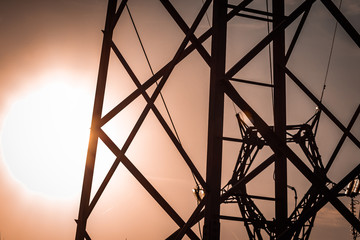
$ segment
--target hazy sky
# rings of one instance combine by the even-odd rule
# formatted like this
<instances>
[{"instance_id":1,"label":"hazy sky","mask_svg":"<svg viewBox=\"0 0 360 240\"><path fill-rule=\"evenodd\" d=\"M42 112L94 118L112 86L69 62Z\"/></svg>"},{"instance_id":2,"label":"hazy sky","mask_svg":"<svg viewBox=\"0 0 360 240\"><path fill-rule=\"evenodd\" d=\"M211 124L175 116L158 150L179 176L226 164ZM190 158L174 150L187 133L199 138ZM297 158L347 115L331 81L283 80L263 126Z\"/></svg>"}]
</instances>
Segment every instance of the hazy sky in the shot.
<instances>
[{"instance_id":1,"label":"hazy sky","mask_svg":"<svg viewBox=\"0 0 360 240\"><path fill-rule=\"evenodd\" d=\"M90 126L90 115L95 88L107 0L30 0L0 1L0 125L3 132L9 132L9 137L1 139L0 174L0 240L25 239L73 239L76 227L74 220L77 216L87 139L71 142L78 137L70 132L63 140L53 139L67 122L80 124L88 130ZM164 239L177 228L175 224L121 165L88 221L88 228L94 239ZM196 52L176 68L163 92L181 139L183 145L205 179L208 84L208 68ZM183 218L187 219L197 204L191 192L194 184L190 173L166 135L161 129L153 114L149 115L127 155L173 206ZM317 97L321 94L335 23L320 1L315 3L288 66ZM360 51L339 25L323 102L346 127L360 100ZM158 70L171 59L183 38L183 34L158 1L129 0L129 4L154 70ZM267 33L266 23L237 19L229 23L227 68L231 67L239 58ZM124 13L115 32L114 39L142 83L151 75L126 12ZM318 215L311 239L350 239L348 223L328 204ZM109 76L109 85L104 108L105 113L135 88L113 56ZM304 123L314 112L315 106L289 79L288 84L288 120L289 124ZM271 126L271 90L236 83L236 88L263 117ZM121 146L133 123L144 107L144 100L138 100L128 110L104 129ZM325 164L341 136L340 131L324 116L319 128L318 143ZM351 169L359 159L359 150L349 140L345 145L329 175L336 182ZM243 78L269 83L269 69L266 49L236 76ZM200 8L202 0L171 1L190 26ZM356 0L343 0L342 10L359 33L360 30L360 2ZM224 135L239 137L232 104L227 98ZM239 146L235 144L224 144L224 150L227 161L224 165L224 184L232 170ZM273 195L273 183L266 180L272 173L271 169L252 186L255 193ZM222 222L223 239L240 239L246 233L234 223ZM290 164L289 184L295 184L299 193L304 193L308 184ZM12 163L28 178L39 184L40 193L29 189L30 182L20 180L9 168ZM17 102L23 112L18 113L17 125L5 130L6 120ZM104 172L114 159L113 154L101 149L100 156L107 160L97 166ZM360 139L360 119L354 125L352 133ZM297 6L299 1L286 1L288 12ZM54 130L49 130L47 124L49 115L54 116ZM209 26L204 18L197 33L204 32ZM253 6L265 10L265 1L255 1ZM68 165L60 169L62 158L69 158ZM265 208L264 213L271 217L273 208ZM60 195L49 193L49 189L59 189ZM37 161L43 158L50 161L42 165ZM156 101L157 106L163 111L162 102ZM64 186L54 186L55 182L63 182ZM63 107L74 112L61 112ZM289 191L289 199L293 202L293 194ZM287 33L291 36L294 28L290 28ZM270 151L265 151L260 157L265 157ZM33 102L38 108L25 104ZM56 93L51 86L61 89ZM45 130L34 130L34 125ZM203 45L209 50L209 41ZM211 21L211 10L208 16Z\"/></svg>"}]
</instances>

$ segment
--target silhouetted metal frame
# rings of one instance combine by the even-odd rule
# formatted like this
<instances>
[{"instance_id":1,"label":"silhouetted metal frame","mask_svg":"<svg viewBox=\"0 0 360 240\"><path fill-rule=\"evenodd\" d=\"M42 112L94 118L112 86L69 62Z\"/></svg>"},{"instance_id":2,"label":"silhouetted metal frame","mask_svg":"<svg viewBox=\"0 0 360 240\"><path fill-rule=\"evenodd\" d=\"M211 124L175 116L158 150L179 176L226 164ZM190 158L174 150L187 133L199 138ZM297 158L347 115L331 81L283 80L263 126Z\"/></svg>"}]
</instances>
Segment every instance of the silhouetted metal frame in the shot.
<instances>
[{"instance_id":1,"label":"silhouetted metal frame","mask_svg":"<svg viewBox=\"0 0 360 240\"><path fill-rule=\"evenodd\" d=\"M206 174L206 181L208 185L206 193L208 195L208 199L205 204L204 235L204 239L215 240L220 238L220 203L222 162L223 134L224 106L224 92L222 83L225 73L227 26L226 16L227 12L227 0L213 0L213 30L211 45L210 85L209 96L208 132L207 151Z\"/></svg>"},{"instance_id":2,"label":"silhouetted metal frame","mask_svg":"<svg viewBox=\"0 0 360 240\"><path fill-rule=\"evenodd\" d=\"M315 175L287 145L282 136L284 131L274 132L245 101L231 84L229 80L265 86L264 84L234 78L234 75L238 72L272 41L274 45L274 64L281 76L280 84L284 83L284 73L291 78L300 88L344 133L326 166L328 171L347 136L360 149L360 142L350 131L359 114L359 106L347 128L316 98L286 66L290 56L305 22L311 6L317 0L306 0L287 17L283 16L283 6L276 6L280 1L273 1L274 13L279 10L276 14L267 13L246 7L253 0L245 0L236 6L228 6L222 0L213 0L214 13L213 26L198 38L193 34L212 1L206 0L190 29L168 0L160 0L171 16L186 35L173 59L151 77L142 85L112 40L113 31L128 0L122 0L117 9L117 0L109 0L96 90L88 151L85 169L83 187L77 221L76 240L91 239L86 230L87 219L98 201L120 162L125 166L173 220L180 228L167 239L180 239L186 234L192 239L199 239L190 228L205 216L205 239L220 239L220 219L247 220L229 216L219 216L220 204L226 201L229 196L238 188L250 181L274 162L276 170L277 159L287 159L314 185L318 186L323 197L310 209L304 211L298 221L289 225L286 216L286 209L277 206L280 212L275 214L279 219L277 228L281 230L276 233L279 239L289 239L295 231L326 204L330 202L348 222L360 232L360 223L337 197L340 190L346 186L354 177L360 173L360 165L355 168L337 184L328 190L325 180ZM211 71L210 86L208 156L207 165L207 176L205 181L156 107L154 102L175 66L196 49L209 66ZM151 109L187 164L189 168L206 192L205 198L201 201L186 223L125 155L127 150L145 118ZM221 149L222 141L227 139L222 136L223 101L225 93L247 116L268 143L274 154L251 171L228 191L221 196L219 191L221 173L217 168L221 167ZM231 68L225 74L226 23L235 16L241 16L259 20L266 20L260 17L240 13L240 11L271 16L270 21L274 21L274 29ZM102 118L102 112L109 59L112 49L137 87L133 92ZM121 150L100 128L141 95L146 99L147 104ZM99 137L117 157L91 202L90 197L97 145ZM356 44L360 47L360 38L359 34L336 7L331 0L320 0L341 25ZM302 17L286 55L282 40L285 29L296 19L301 15ZM211 36L213 36L212 57L201 44ZM279 98L286 102L284 87L279 87L275 76L275 85L265 85L275 88L275 92L280 90ZM279 124L275 119L275 129L286 127L286 121L282 114ZM151 97L145 91L158 80L160 81ZM277 198L283 198L277 204L286 202L282 186ZM276 178L286 175L283 164L282 169ZM275 48L276 42L280 42L280 53ZM215 147L213 152L209 150L213 143ZM232 9L229 13L225 13L228 7ZM217 104L211 104L216 99ZM274 117L279 114L274 111ZM275 111L281 111L282 107Z\"/></svg>"},{"instance_id":3,"label":"silhouetted metal frame","mask_svg":"<svg viewBox=\"0 0 360 240\"><path fill-rule=\"evenodd\" d=\"M330 201L333 206L342 214L345 219L359 231L360 229L360 222L344 205L339 199L334 196L326 186L325 180L320 178L310 170L294 152L283 142L278 139L278 137L265 122L261 118L246 102L237 92L231 84L227 82L225 85L225 92L233 101L237 106L245 112L247 116L254 125L256 127L267 142L272 150L276 153L284 155L313 185L318 185L321 192L326 196L324 201ZM355 173L351 174L353 177L360 172L356 169ZM352 180L352 179L346 181L344 180L345 184L344 186ZM285 239L289 239L290 234L283 238ZM291 230L287 230L287 232L291 232Z\"/></svg>"},{"instance_id":4,"label":"silhouetted metal frame","mask_svg":"<svg viewBox=\"0 0 360 240\"><path fill-rule=\"evenodd\" d=\"M101 118L103 106L107 74L108 70L111 47L110 45L113 33L113 22L115 18L117 1L115 0L109 0L107 11L104 34L104 39L103 39L98 76L94 104L91 126L90 136L84 175L83 185L78 216L77 223L77 227L75 239L78 240L83 240L86 234L86 239L91 239L86 232L86 227L88 215L91 190L92 184L98 139L98 126ZM121 12L122 8L117 11ZM125 7L123 3L122 7Z\"/></svg>"},{"instance_id":5,"label":"silhouetted metal frame","mask_svg":"<svg viewBox=\"0 0 360 240\"><path fill-rule=\"evenodd\" d=\"M273 112L274 120L274 132L282 142L286 142L286 82L284 68L286 62L285 57L285 28L283 31L279 31L272 41L273 45L273 70L274 88L273 92L274 98ZM287 160L285 155L275 153L276 160L274 169L275 183L275 226L276 236L286 229L288 215L287 182ZM285 18L285 7L284 0L272 0L273 10L273 28L277 28Z\"/></svg>"}]
</instances>

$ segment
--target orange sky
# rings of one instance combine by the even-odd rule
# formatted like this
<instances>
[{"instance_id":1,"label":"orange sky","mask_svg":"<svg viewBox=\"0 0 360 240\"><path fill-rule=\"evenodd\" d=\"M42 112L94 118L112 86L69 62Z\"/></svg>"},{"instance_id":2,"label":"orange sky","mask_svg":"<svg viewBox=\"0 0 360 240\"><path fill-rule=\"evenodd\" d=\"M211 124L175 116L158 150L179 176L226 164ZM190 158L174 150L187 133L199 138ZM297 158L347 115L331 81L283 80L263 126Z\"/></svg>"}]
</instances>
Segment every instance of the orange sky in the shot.
<instances>
[{"instance_id":1,"label":"orange sky","mask_svg":"<svg viewBox=\"0 0 360 240\"><path fill-rule=\"evenodd\" d=\"M70 86L85 89L94 95L98 65L106 10L106 1L94 0L31 0L0 1L0 127L14 102L55 80L43 77L44 73L61 70L75 77L63 80ZM0 154L0 240L47 239L61 240L74 238L76 226L74 220L77 216L80 192L66 199L46 197L28 190L11 176L4 159ZM176 229L176 225L134 179L124 167L120 166L89 220L88 225L94 239L163 239ZM196 53L176 68L163 92L184 147L195 162L201 174L205 177L208 85L208 68ZM181 158L151 113L127 154L139 169L157 188L185 220L197 204L190 191L195 186L191 176ZM318 1L314 6L301 38L288 65L316 95L320 97L335 21ZM359 103L360 80L360 51L339 26L333 54L324 103L346 126ZM129 4L142 37L154 70L158 70L171 59L184 35L157 1L130 0ZM236 20L229 23L228 57L227 62L228 68L266 34L266 24ZM114 38L138 77L143 81L151 75L142 54L127 14L123 14ZM328 204L319 214L311 239L350 239L348 223ZM104 112L108 111L121 99L135 88L117 62L112 60L109 77L109 88L105 101ZM315 106L288 80L288 123L293 124L305 121L313 114ZM271 126L271 91L244 85L236 85L245 98L264 118ZM104 130L121 144L144 106L144 100L139 100L125 112L124 119L116 118L111 125L122 124L121 134L116 134L119 128L110 126ZM340 136L339 130L324 117L319 130L318 144L325 163L329 157ZM337 180L353 167L360 153L351 142L347 141L330 175L332 179ZM237 76L269 83L267 60L256 59ZM202 0L172 1L189 25L199 9ZM360 32L360 4L358 0L343 0L343 11L355 28ZM224 135L237 137L238 133L232 104L227 100ZM222 222L223 239L239 239L246 235L234 223ZM265 179L273 174L271 169L253 185L253 192L271 195L273 184ZM288 183L296 184L299 192L304 194L306 182L290 164L289 169L291 176ZM237 155L237 145L224 145L225 157L231 159ZM234 167L232 160L224 164L224 183ZM360 139L360 120L353 126L353 134ZM204 19L199 29L203 31L209 27ZM288 1L288 6L291 10L298 1ZM109 158L103 166L109 166L114 159ZM156 101L157 106L163 111L162 102ZM293 195L289 190L289 200L293 202ZM270 216L272 207L264 210ZM267 51L263 51L261 56L266 57ZM104 151L104 158L111 155ZM34 178L41 176L34 171ZM58 151L67 151L60 146ZM91 101L85 108L93 106ZM83 124L89 125L90 120Z\"/></svg>"}]
</instances>

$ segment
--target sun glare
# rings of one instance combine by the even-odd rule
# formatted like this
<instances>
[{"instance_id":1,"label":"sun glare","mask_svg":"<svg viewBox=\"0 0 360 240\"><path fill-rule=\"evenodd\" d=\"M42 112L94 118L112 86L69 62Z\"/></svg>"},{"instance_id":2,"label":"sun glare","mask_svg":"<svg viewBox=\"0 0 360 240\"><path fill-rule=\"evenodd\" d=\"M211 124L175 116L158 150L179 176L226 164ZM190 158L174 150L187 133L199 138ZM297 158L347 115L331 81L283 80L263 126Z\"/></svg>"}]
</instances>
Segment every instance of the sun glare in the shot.
<instances>
[{"instance_id":1,"label":"sun glare","mask_svg":"<svg viewBox=\"0 0 360 240\"><path fill-rule=\"evenodd\" d=\"M29 190L52 197L70 197L80 192L87 149L93 99L92 95L86 89L72 86L67 82L61 80L62 76L58 74L49 78L48 83L24 96L13 103L5 119L2 130L1 141L3 157L11 174Z\"/></svg>"}]
</instances>

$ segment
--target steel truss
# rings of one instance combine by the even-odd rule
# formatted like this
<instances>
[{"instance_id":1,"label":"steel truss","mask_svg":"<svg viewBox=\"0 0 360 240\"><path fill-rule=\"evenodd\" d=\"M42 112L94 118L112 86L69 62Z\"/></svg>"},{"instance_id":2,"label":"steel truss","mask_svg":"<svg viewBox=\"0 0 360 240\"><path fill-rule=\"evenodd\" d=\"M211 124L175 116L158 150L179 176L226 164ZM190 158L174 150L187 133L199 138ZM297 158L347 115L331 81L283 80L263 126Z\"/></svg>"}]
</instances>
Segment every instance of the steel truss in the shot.
<instances>
[{"instance_id":1,"label":"steel truss","mask_svg":"<svg viewBox=\"0 0 360 240\"><path fill-rule=\"evenodd\" d=\"M220 221L224 219L242 222L250 239L308 239L318 211L328 203L332 204L337 210L356 230L360 232L360 222L339 199L340 193L345 186L360 174L360 164L335 183L328 179L327 174L345 140L349 139L356 147L360 149L360 141L350 132L360 112L360 107L357 108L348 126L344 126L331 112L302 82L289 68L287 64L313 4L317 0L304 0L286 17L284 13L284 1L273 0L271 13L248 7L254 0L244 0L235 5L228 4L226 0L206 0L190 28L169 0L159 0L185 35L173 58L145 82L141 83L113 40L113 32L127 4L127 0L122 0L118 5L117 0L109 0L102 47L91 127L90 137L77 225L76 240L91 239L86 227L88 219L119 164L122 163L178 226L167 239L181 239L186 235L191 239L201 239L190 227L204 219L204 239L220 239ZM154 103L176 66L194 51L198 52L210 70L210 89L206 177L203 177L167 122ZM187 220L183 219L125 154L150 111L154 114L199 184L199 189L203 189L205 193L204 198L198 198L199 203ZM227 22L236 17L244 17L258 21L272 21L273 30L226 71L226 50ZM136 86L135 90L109 112L103 115L103 108L110 54L114 53ZM286 124L286 92L285 77L292 80L320 109L308 122L291 126ZM274 126L270 126L263 119L244 99L234 86L233 81L274 88ZM123 146L119 147L101 128L138 98L145 99L146 105ZM273 63L274 85L235 78L236 74L257 56L270 43L273 47ZM332 155L324 167L315 139L316 130L319 122L320 113L324 114L344 133ZM293 211L288 217L287 180L287 162L294 165L298 170L312 185ZM91 192L97 147L99 139L114 153L116 159L99 188L91 199ZM242 139L234 139L223 136L224 114L224 101L226 95L252 123L249 127L241 117L237 116ZM270 166L274 168L275 197L248 195L246 185ZM232 177L225 186L221 186L222 153L224 141L235 141L242 142ZM358 47L360 47L360 35L331 0L321 0L324 7L329 11ZM275 218L268 221L255 202L255 198L275 202ZM198 38L194 33L212 3L213 25ZM220 214L220 204L237 204L241 216L224 216ZM285 30L299 18L299 23L288 49L285 49ZM257 155L265 147L271 149L273 154L253 168ZM305 161L288 146L296 143L302 150L305 156ZM202 44L211 37L211 54ZM155 91L150 95L146 90L155 86Z\"/></svg>"}]
</instances>

